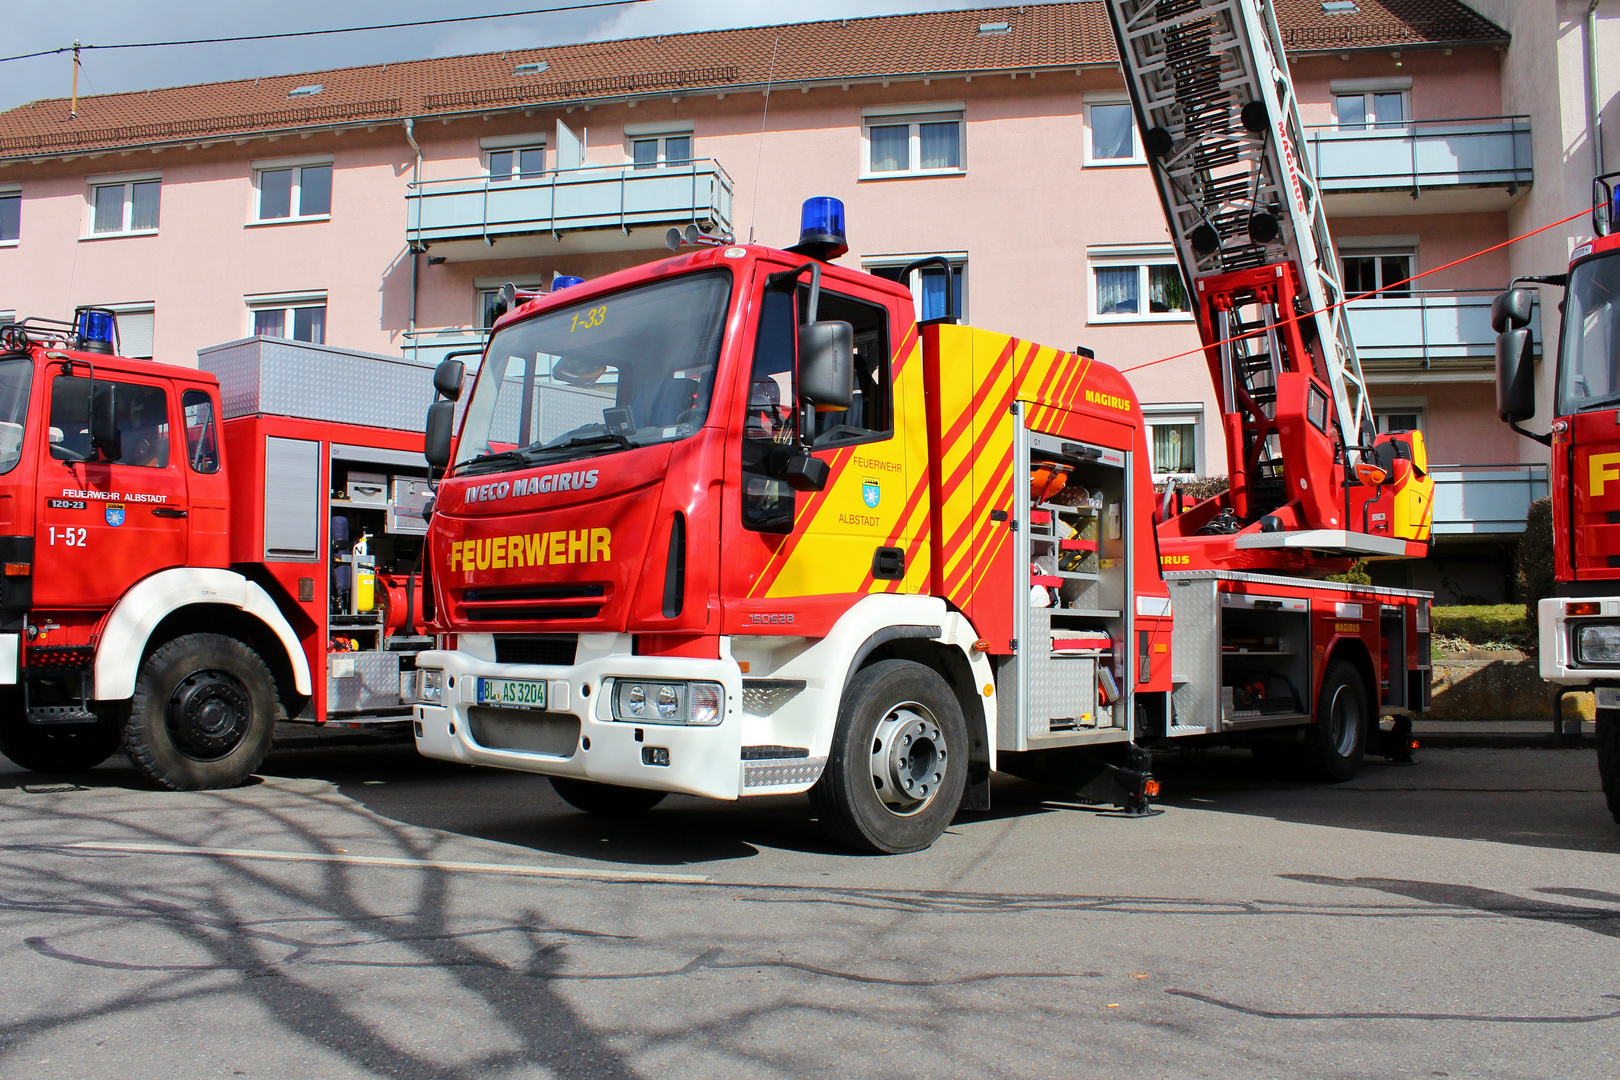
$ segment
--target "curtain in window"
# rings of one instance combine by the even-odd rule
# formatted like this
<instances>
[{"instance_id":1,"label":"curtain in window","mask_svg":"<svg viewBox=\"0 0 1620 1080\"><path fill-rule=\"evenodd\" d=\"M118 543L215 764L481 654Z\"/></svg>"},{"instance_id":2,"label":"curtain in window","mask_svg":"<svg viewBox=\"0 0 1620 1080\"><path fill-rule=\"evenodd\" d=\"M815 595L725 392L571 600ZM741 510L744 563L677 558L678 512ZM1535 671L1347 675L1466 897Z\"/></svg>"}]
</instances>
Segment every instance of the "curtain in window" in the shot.
<instances>
[{"instance_id":1,"label":"curtain in window","mask_svg":"<svg viewBox=\"0 0 1620 1080\"><path fill-rule=\"evenodd\" d=\"M633 162L635 169L651 169L656 167L658 155L658 139L653 139L633 141L632 146Z\"/></svg>"},{"instance_id":2,"label":"curtain in window","mask_svg":"<svg viewBox=\"0 0 1620 1080\"><path fill-rule=\"evenodd\" d=\"M254 312L254 336L283 337L285 313L283 309L262 310Z\"/></svg>"},{"instance_id":3,"label":"curtain in window","mask_svg":"<svg viewBox=\"0 0 1620 1080\"><path fill-rule=\"evenodd\" d=\"M1398 92L1391 93L1378 93L1373 95L1374 115L1377 126L1384 127L1400 126L1406 119L1404 106L1405 94Z\"/></svg>"},{"instance_id":4,"label":"curtain in window","mask_svg":"<svg viewBox=\"0 0 1620 1080\"><path fill-rule=\"evenodd\" d=\"M1185 288L1177 265L1149 265L1149 311L1155 313L1171 313L1186 312L1190 310Z\"/></svg>"},{"instance_id":5,"label":"curtain in window","mask_svg":"<svg viewBox=\"0 0 1620 1080\"><path fill-rule=\"evenodd\" d=\"M1152 437L1153 471L1157 473L1192 473L1196 471L1194 456L1194 438L1195 426L1191 424L1155 424L1151 429Z\"/></svg>"},{"instance_id":6,"label":"curtain in window","mask_svg":"<svg viewBox=\"0 0 1620 1080\"><path fill-rule=\"evenodd\" d=\"M1096 311L1100 314L1134 314L1138 312L1138 284L1139 268L1135 266L1120 267L1100 267L1095 269L1096 295Z\"/></svg>"},{"instance_id":7,"label":"curtain in window","mask_svg":"<svg viewBox=\"0 0 1620 1080\"><path fill-rule=\"evenodd\" d=\"M870 172L903 171L909 167L909 125L871 126L869 133L871 159Z\"/></svg>"},{"instance_id":8,"label":"curtain in window","mask_svg":"<svg viewBox=\"0 0 1620 1080\"><path fill-rule=\"evenodd\" d=\"M960 168L960 124L956 121L923 123L919 124L921 149L921 169Z\"/></svg>"},{"instance_id":9,"label":"curtain in window","mask_svg":"<svg viewBox=\"0 0 1620 1080\"><path fill-rule=\"evenodd\" d=\"M157 229L159 222L159 204L161 183L156 181L133 183L133 197L131 230Z\"/></svg>"},{"instance_id":10,"label":"curtain in window","mask_svg":"<svg viewBox=\"0 0 1620 1080\"><path fill-rule=\"evenodd\" d=\"M316 344L324 344L325 306L319 307L307 307L293 309L293 339Z\"/></svg>"},{"instance_id":11,"label":"curtain in window","mask_svg":"<svg viewBox=\"0 0 1620 1080\"><path fill-rule=\"evenodd\" d=\"M1099 104L1090 106L1092 153L1093 160L1130 159L1134 156L1133 135L1133 120L1130 106L1123 104Z\"/></svg>"},{"instance_id":12,"label":"curtain in window","mask_svg":"<svg viewBox=\"0 0 1620 1080\"><path fill-rule=\"evenodd\" d=\"M0 241L8 241L20 239L20 214L21 196L16 194L0 195Z\"/></svg>"},{"instance_id":13,"label":"curtain in window","mask_svg":"<svg viewBox=\"0 0 1620 1080\"><path fill-rule=\"evenodd\" d=\"M690 163L692 156L692 141L690 136L670 136L665 139L665 164L669 166L686 165Z\"/></svg>"},{"instance_id":14,"label":"curtain in window","mask_svg":"<svg viewBox=\"0 0 1620 1080\"><path fill-rule=\"evenodd\" d=\"M942 317L946 315L945 273L937 267L920 271L922 295L922 319L929 319ZM953 267L951 278L953 286L953 310L956 317L960 319L962 315L961 267Z\"/></svg>"},{"instance_id":15,"label":"curtain in window","mask_svg":"<svg viewBox=\"0 0 1620 1080\"><path fill-rule=\"evenodd\" d=\"M123 218L125 185L113 184L94 188L94 231L98 233L107 232L118 232L123 230Z\"/></svg>"}]
</instances>

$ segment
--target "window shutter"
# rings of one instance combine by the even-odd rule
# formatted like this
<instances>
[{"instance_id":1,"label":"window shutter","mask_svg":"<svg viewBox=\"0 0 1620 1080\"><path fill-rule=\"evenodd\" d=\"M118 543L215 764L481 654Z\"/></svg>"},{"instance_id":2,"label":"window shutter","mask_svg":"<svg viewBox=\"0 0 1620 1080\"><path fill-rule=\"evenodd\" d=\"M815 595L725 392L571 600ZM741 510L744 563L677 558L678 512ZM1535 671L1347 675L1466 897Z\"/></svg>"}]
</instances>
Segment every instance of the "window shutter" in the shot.
<instances>
[{"instance_id":1,"label":"window shutter","mask_svg":"<svg viewBox=\"0 0 1620 1080\"><path fill-rule=\"evenodd\" d=\"M153 358L154 322L154 312L150 310L142 311L120 312L117 316L117 321L120 350L126 357L148 359Z\"/></svg>"}]
</instances>

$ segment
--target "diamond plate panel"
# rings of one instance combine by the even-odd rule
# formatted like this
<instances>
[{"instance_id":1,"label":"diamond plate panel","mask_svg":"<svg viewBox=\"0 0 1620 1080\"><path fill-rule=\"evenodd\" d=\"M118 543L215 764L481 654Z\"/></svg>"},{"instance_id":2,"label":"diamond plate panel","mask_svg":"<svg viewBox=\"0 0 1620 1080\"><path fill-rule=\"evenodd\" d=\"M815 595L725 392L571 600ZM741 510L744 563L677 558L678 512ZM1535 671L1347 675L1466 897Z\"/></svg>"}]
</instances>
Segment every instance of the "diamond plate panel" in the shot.
<instances>
[{"instance_id":1,"label":"diamond plate panel","mask_svg":"<svg viewBox=\"0 0 1620 1080\"><path fill-rule=\"evenodd\" d=\"M379 708L396 708L402 706L399 662L400 654L392 652L328 653L327 697L329 713L361 712ZM352 675L335 675L338 670L352 670Z\"/></svg>"},{"instance_id":2,"label":"diamond plate panel","mask_svg":"<svg viewBox=\"0 0 1620 1080\"><path fill-rule=\"evenodd\" d=\"M818 780L826 764L826 758L799 758L795 759L767 759L744 762L744 788L805 784Z\"/></svg>"},{"instance_id":3,"label":"diamond plate panel","mask_svg":"<svg viewBox=\"0 0 1620 1080\"><path fill-rule=\"evenodd\" d=\"M1215 579L1171 581L1170 593L1175 615L1172 637L1173 676L1176 682L1172 697L1177 725L1217 727L1219 720L1219 606Z\"/></svg>"}]
</instances>

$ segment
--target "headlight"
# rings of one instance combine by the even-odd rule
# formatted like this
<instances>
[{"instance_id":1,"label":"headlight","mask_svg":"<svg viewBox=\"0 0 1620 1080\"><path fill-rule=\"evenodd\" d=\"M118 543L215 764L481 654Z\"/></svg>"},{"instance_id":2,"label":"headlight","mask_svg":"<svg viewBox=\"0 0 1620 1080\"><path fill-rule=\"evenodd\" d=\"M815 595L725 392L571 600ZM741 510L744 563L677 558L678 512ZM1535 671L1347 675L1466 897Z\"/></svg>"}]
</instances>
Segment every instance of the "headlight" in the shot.
<instances>
[{"instance_id":1,"label":"headlight","mask_svg":"<svg viewBox=\"0 0 1620 1080\"><path fill-rule=\"evenodd\" d=\"M721 724L724 716L724 690L722 684L707 682L689 683L616 679L613 697L613 714L616 720L675 725L682 724L710 726Z\"/></svg>"},{"instance_id":2,"label":"headlight","mask_svg":"<svg viewBox=\"0 0 1620 1080\"><path fill-rule=\"evenodd\" d=\"M417 696L420 701L441 704L443 699L444 671L440 669L417 669Z\"/></svg>"},{"instance_id":3,"label":"headlight","mask_svg":"<svg viewBox=\"0 0 1620 1080\"><path fill-rule=\"evenodd\" d=\"M1580 625L1575 629L1577 658L1580 663L1609 665L1620 664L1620 625Z\"/></svg>"}]
</instances>

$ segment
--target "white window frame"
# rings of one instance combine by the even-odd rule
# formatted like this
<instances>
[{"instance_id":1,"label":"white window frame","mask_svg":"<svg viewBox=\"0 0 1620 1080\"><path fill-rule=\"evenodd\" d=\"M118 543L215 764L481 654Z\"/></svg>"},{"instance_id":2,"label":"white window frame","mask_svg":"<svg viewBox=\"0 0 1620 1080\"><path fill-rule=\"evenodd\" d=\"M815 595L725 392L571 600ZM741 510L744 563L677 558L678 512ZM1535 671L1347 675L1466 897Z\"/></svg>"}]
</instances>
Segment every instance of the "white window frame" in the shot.
<instances>
[{"instance_id":1,"label":"white window frame","mask_svg":"<svg viewBox=\"0 0 1620 1080\"><path fill-rule=\"evenodd\" d=\"M968 170L966 138L965 101L865 107L862 111L860 180L874 180L963 175ZM920 123L955 122L958 126L958 164L955 168L924 169L917 166L921 159ZM871 168L871 131L872 127L897 126L904 123L909 125L907 169L875 172Z\"/></svg>"},{"instance_id":2,"label":"white window frame","mask_svg":"<svg viewBox=\"0 0 1620 1080\"><path fill-rule=\"evenodd\" d=\"M1192 425L1194 472L1152 472L1153 481L1158 484L1168 480L1191 480L1207 475L1204 444L1204 407L1202 403L1159 403L1142 405L1147 449L1150 468L1153 464L1153 428L1158 426Z\"/></svg>"},{"instance_id":3,"label":"white window frame","mask_svg":"<svg viewBox=\"0 0 1620 1080\"><path fill-rule=\"evenodd\" d=\"M0 248L16 247L20 242L21 223L20 216L22 187L21 183L0 183L0 198L18 197L19 203L19 233L18 238L7 240L0 240Z\"/></svg>"},{"instance_id":4,"label":"white window frame","mask_svg":"<svg viewBox=\"0 0 1620 1080\"><path fill-rule=\"evenodd\" d=\"M480 162L484 175L491 178L492 182L509 183L517 183L524 182L519 169L515 169L513 177L503 181L493 181L490 161L491 153L511 152L515 153L525 150L539 150L543 152L547 150L549 143L548 137L543 133L526 133L517 135L485 137L480 139ZM542 172L550 171L549 165L543 164Z\"/></svg>"},{"instance_id":5,"label":"white window frame","mask_svg":"<svg viewBox=\"0 0 1620 1080\"><path fill-rule=\"evenodd\" d=\"M1186 323L1194 321L1190 285L1183 278L1189 309L1184 312L1101 313L1098 309L1099 291L1096 286L1096 270L1132 266L1138 267L1138 306L1147 304L1150 279L1149 266L1179 266L1173 251L1168 245L1108 245L1088 249L1086 279L1088 324Z\"/></svg>"},{"instance_id":6,"label":"white window frame","mask_svg":"<svg viewBox=\"0 0 1620 1080\"><path fill-rule=\"evenodd\" d=\"M155 339L153 351L142 353L128 351L124 341L122 320L126 315L145 314L154 315L154 340L155 338L155 303L151 301L141 301L90 305L95 307L113 312L119 318L118 343L120 354L133 359L152 359L155 354Z\"/></svg>"},{"instance_id":7,"label":"white window frame","mask_svg":"<svg viewBox=\"0 0 1620 1080\"><path fill-rule=\"evenodd\" d=\"M1378 78L1333 80L1330 84L1330 94L1335 128L1341 131L1387 131L1396 130L1412 122L1411 96L1412 80L1409 76L1390 78ZM1373 95L1399 93L1402 99L1402 120L1399 125L1380 125L1374 119ZM1340 119L1338 111L1340 97L1362 95L1365 119L1361 124L1347 126Z\"/></svg>"},{"instance_id":8,"label":"white window frame","mask_svg":"<svg viewBox=\"0 0 1620 1080\"><path fill-rule=\"evenodd\" d=\"M162 175L160 171L141 172L86 177L86 210L84 230L81 240L94 240L124 237L156 235L158 228L130 229L133 213L133 186L138 183L158 182L160 186L159 203L159 215L161 224L161 187ZM119 186L124 187L123 216L118 230L96 231L96 195L99 188Z\"/></svg>"},{"instance_id":9,"label":"white window frame","mask_svg":"<svg viewBox=\"0 0 1620 1080\"><path fill-rule=\"evenodd\" d=\"M1418 274L1418 262L1417 237L1410 237L1409 241L1397 239L1384 242L1368 242L1364 239L1359 243L1340 244L1337 252L1341 282L1348 276L1345 271L1345 260L1355 258L1377 258L1398 256L1410 259L1410 274ZM1381 281L1373 295L1367 299L1405 299L1405 297L1383 295L1385 287ZM1346 285L1346 295L1351 298L1365 294L1368 290L1362 289L1351 290ZM1402 287L1409 293L1419 291L1416 283L1410 281ZM1382 278L1382 266L1380 262L1375 275Z\"/></svg>"},{"instance_id":10,"label":"white window frame","mask_svg":"<svg viewBox=\"0 0 1620 1080\"><path fill-rule=\"evenodd\" d=\"M922 252L907 254L878 254L863 256L861 262L862 268L869 272L881 268L892 268L903 267L921 258L944 257L954 269L961 268L961 309L954 313L959 322L968 323L967 312L969 300L969 284L968 253L964 251L945 251L941 252ZM922 305L921 276L923 267L911 272L908 281L903 283L912 291L915 316L919 321L923 318Z\"/></svg>"},{"instance_id":11,"label":"white window frame","mask_svg":"<svg viewBox=\"0 0 1620 1080\"><path fill-rule=\"evenodd\" d=\"M320 214L301 214L302 169L306 167L328 167L332 169L332 190L329 197L335 197L336 173L333 154L258 160L252 162L252 200L250 218L245 227L255 227L326 221L330 220L330 210ZM265 172L294 169L289 209L292 213L285 217L262 218L262 179Z\"/></svg>"},{"instance_id":12,"label":"white window frame","mask_svg":"<svg viewBox=\"0 0 1620 1080\"><path fill-rule=\"evenodd\" d=\"M695 124L691 121L674 121L628 124L623 128L626 163L634 171L650 171L670 168L666 141L671 137L688 139L690 148L687 159L679 159L676 168L686 168L698 159L694 131ZM657 156L652 164L638 169L634 157L635 143L657 140Z\"/></svg>"},{"instance_id":13,"label":"white window frame","mask_svg":"<svg viewBox=\"0 0 1620 1080\"><path fill-rule=\"evenodd\" d=\"M1132 156L1128 158L1097 159L1093 153L1092 124L1092 106L1097 105L1123 105L1130 109L1130 99L1122 92L1098 92L1083 94L1084 115L1083 134L1083 166L1088 167L1118 167L1146 165L1146 158L1140 135L1136 130L1134 114L1130 124Z\"/></svg>"},{"instance_id":14,"label":"white window frame","mask_svg":"<svg viewBox=\"0 0 1620 1080\"><path fill-rule=\"evenodd\" d=\"M317 308L328 309L328 294L323 290L269 294L258 294L243 296L247 310L246 337L256 337L256 317L259 312L279 310L283 312L284 331L293 325L293 311L302 308ZM328 328L323 318L323 338L328 336Z\"/></svg>"},{"instance_id":15,"label":"white window frame","mask_svg":"<svg viewBox=\"0 0 1620 1080\"><path fill-rule=\"evenodd\" d=\"M1394 413L1409 413L1416 414L1418 421L1417 430L1427 436L1427 422L1428 400L1427 396L1402 396L1404 397L1371 398L1370 403L1376 431L1381 434L1388 430L1387 417Z\"/></svg>"},{"instance_id":16,"label":"white window frame","mask_svg":"<svg viewBox=\"0 0 1620 1080\"><path fill-rule=\"evenodd\" d=\"M477 278L474 282L474 305L473 316L470 324L474 333L487 334L490 328L481 326L484 304L486 295L496 293L506 284L510 283L520 290L538 290L544 287L547 275L541 274L532 275L510 276L495 278Z\"/></svg>"}]
</instances>

